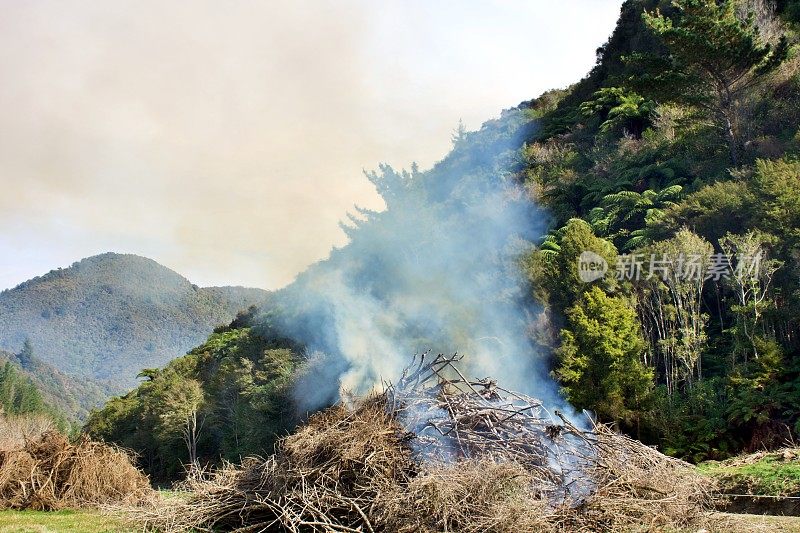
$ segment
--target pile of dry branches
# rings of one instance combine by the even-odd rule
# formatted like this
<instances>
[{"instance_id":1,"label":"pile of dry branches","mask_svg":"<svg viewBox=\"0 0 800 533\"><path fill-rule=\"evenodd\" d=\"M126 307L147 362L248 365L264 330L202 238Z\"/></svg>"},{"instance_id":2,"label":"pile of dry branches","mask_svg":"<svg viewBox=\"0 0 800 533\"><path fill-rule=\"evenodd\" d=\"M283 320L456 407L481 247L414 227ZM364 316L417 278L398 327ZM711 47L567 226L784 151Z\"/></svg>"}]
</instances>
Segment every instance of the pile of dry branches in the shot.
<instances>
[{"instance_id":1,"label":"pile of dry branches","mask_svg":"<svg viewBox=\"0 0 800 533\"><path fill-rule=\"evenodd\" d=\"M355 411L336 406L312 416L304 427L279 443L278 452L268 459L250 458L239 467L227 465L210 476L192 478L185 483L193 496L185 503L156 509L145 518L148 524L167 531L206 530L230 531L239 528L255 531L283 527L291 531L367 531L371 529L377 503L384 493L394 491L397 486L406 484L416 469L408 450L402 443L405 433L386 411L381 396L364 401Z\"/></svg>"},{"instance_id":2,"label":"pile of dry branches","mask_svg":"<svg viewBox=\"0 0 800 533\"><path fill-rule=\"evenodd\" d=\"M106 505L136 505L144 502L154 494L147 478L134 466L130 456L118 448L84 438L73 444L64 436L56 432L48 432L35 439L26 441L22 448L0 451L0 508L46 510Z\"/></svg>"},{"instance_id":3,"label":"pile of dry branches","mask_svg":"<svg viewBox=\"0 0 800 533\"><path fill-rule=\"evenodd\" d=\"M527 474L527 486L534 501L545 503L548 527L575 529L597 529L610 530L635 526L651 528L695 526L703 510L712 509L709 483L688 464L666 456L654 449L586 419L587 429L579 428L559 412L549 413L538 399L505 389L490 379L468 380L457 367L460 357L439 355L427 362L424 353L395 385L388 384L386 388L389 407L403 426L414 432L415 438L409 441L415 459L425 464L442 463L458 470L466 463L488 460L501 465L518 464ZM433 466L432 472L445 472L452 469Z\"/></svg>"},{"instance_id":4,"label":"pile of dry branches","mask_svg":"<svg viewBox=\"0 0 800 533\"><path fill-rule=\"evenodd\" d=\"M56 425L50 416L42 415L34 415L30 414L22 415L5 415L0 407L0 451L5 451L17 449L23 447L27 440L34 439L49 431L56 431Z\"/></svg>"},{"instance_id":5,"label":"pile of dry branches","mask_svg":"<svg viewBox=\"0 0 800 533\"><path fill-rule=\"evenodd\" d=\"M427 363L423 359L395 385L348 408L338 405L312 417L306 426L280 442L275 454L267 459L249 459L241 467L227 466L212 475L189 481L192 494L185 502L154 510L146 522L165 531L263 531L267 530L349 532L391 531L410 532L456 531L465 532L492 531L503 532L644 529L699 527L709 503L708 488L692 467L600 426L584 431L562 418L550 419L537 400L506 391L489 380L468 382L455 367L458 358L439 356Z\"/></svg>"}]
</instances>

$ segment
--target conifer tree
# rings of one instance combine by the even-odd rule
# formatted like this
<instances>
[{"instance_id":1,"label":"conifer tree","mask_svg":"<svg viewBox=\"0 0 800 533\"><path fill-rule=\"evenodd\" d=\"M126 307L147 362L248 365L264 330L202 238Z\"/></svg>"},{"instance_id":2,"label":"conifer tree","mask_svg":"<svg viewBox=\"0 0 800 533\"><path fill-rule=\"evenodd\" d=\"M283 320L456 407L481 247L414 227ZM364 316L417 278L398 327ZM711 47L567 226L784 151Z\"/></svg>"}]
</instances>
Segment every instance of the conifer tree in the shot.
<instances>
[{"instance_id":1,"label":"conifer tree","mask_svg":"<svg viewBox=\"0 0 800 533\"><path fill-rule=\"evenodd\" d=\"M572 307L567 311L568 327L562 331L562 345L558 351L559 367L556 372L568 400L576 407L594 411L601 419L638 428L641 413L647 408L653 388L653 372L642 363L645 344L635 312L625 298L608 296L598 287L593 287Z\"/></svg>"},{"instance_id":2,"label":"conifer tree","mask_svg":"<svg viewBox=\"0 0 800 533\"><path fill-rule=\"evenodd\" d=\"M673 4L679 13L673 20L659 11L643 13L644 22L663 42L669 52L668 57L652 65L656 70L638 81L648 94L661 101L673 101L698 107L705 112L726 140L732 164L737 165L742 142L741 136L743 100L750 90L757 86L781 65L787 57L789 47L786 36L782 35L774 43L763 42L752 14L743 18L739 15L736 0L675 0Z\"/></svg>"}]
</instances>

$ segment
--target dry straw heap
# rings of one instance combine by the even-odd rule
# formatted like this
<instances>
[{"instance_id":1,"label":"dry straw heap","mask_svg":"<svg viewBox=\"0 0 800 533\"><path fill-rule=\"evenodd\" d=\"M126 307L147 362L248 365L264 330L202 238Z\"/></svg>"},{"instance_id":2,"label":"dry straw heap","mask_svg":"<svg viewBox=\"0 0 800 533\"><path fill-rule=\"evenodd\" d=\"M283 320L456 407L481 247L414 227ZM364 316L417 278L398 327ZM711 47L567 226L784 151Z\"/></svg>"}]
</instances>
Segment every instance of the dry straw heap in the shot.
<instances>
[{"instance_id":1,"label":"dry straw heap","mask_svg":"<svg viewBox=\"0 0 800 533\"><path fill-rule=\"evenodd\" d=\"M562 418L551 418L535 399L504 390L489 380L470 382L455 367L458 358L439 356L427 363L423 357L398 383L349 407L338 405L313 416L302 429L280 441L275 454L267 459L250 458L239 467L228 465L211 475L190 480L191 496L186 500L153 510L145 519L148 526L167 531L218 531L435 532L496 532L652 530L695 528L705 525L706 510L710 507L709 487L690 465L663 455L653 449L598 425L584 431Z\"/></svg>"},{"instance_id":2,"label":"dry straw heap","mask_svg":"<svg viewBox=\"0 0 800 533\"><path fill-rule=\"evenodd\" d=\"M46 510L114 505L132 506L148 502L154 493L146 476L134 466L130 456L124 451L113 446L83 438L74 444L58 432L47 432L36 438L26 441L21 448L0 451L0 508Z\"/></svg>"}]
</instances>

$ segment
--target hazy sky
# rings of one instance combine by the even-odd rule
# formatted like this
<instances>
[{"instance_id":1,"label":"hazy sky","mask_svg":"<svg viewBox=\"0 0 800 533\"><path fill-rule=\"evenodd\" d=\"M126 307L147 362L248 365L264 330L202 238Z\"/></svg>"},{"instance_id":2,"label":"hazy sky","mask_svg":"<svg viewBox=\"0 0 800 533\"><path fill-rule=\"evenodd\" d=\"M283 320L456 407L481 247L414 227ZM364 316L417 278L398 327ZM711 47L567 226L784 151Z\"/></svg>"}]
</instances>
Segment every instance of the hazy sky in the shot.
<instances>
[{"instance_id":1,"label":"hazy sky","mask_svg":"<svg viewBox=\"0 0 800 533\"><path fill-rule=\"evenodd\" d=\"M594 63L596 49L609 37L623 0L337 1L0 0L0 289L104 250L149 256L201 285L238 284L277 289L345 239L337 224L355 204L378 209L381 204L362 172L384 161L401 168L416 160L424 169L444 155L460 118L470 130L519 102L580 79Z\"/></svg>"}]
</instances>

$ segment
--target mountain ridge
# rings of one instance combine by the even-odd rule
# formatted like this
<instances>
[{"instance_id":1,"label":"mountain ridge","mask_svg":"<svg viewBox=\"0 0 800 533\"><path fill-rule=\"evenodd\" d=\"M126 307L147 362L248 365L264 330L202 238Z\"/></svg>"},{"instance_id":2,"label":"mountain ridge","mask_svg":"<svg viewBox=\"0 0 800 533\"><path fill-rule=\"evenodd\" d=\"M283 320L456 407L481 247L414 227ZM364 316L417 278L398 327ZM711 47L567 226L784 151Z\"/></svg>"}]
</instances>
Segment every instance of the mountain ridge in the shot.
<instances>
[{"instance_id":1,"label":"mountain ridge","mask_svg":"<svg viewBox=\"0 0 800 533\"><path fill-rule=\"evenodd\" d=\"M181 275L151 259L139 255L108 252L78 260L68 267L55 269L0 292L0 349L17 353L28 339L38 359L68 375L89 378L106 384L112 390L120 391L135 384L135 377L142 368L162 366L199 343L217 326L229 323L239 311L266 301L269 292L261 289L241 287L199 287Z\"/></svg>"}]
</instances>

